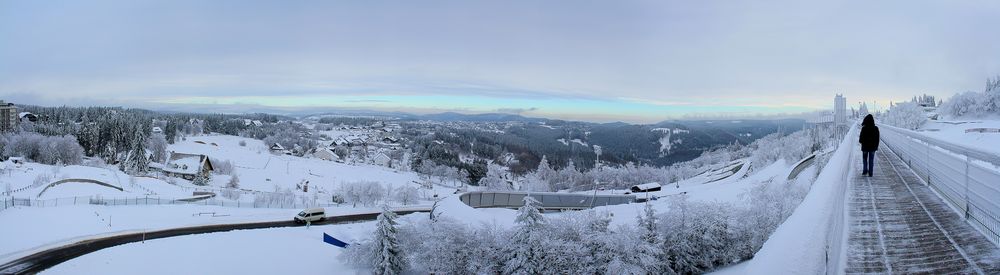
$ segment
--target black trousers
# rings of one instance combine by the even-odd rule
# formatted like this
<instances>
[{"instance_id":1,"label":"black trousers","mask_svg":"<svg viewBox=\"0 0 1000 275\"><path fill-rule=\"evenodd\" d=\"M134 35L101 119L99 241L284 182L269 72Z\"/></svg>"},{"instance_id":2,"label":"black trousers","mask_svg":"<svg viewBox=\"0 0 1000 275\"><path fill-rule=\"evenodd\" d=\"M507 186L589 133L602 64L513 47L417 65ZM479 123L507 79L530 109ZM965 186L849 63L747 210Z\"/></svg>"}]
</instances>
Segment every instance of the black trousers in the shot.
<instances>
[{"instance_id":1,"label":"black trousers","mask_svg":"<svg viewBox=\"0 0 1000 275\"><path fill-rule=\"evenodd\" d=\"M865 173L872 174L873 171L875 151L863 151L863 172Z\"/></svg>"}]
</instances>

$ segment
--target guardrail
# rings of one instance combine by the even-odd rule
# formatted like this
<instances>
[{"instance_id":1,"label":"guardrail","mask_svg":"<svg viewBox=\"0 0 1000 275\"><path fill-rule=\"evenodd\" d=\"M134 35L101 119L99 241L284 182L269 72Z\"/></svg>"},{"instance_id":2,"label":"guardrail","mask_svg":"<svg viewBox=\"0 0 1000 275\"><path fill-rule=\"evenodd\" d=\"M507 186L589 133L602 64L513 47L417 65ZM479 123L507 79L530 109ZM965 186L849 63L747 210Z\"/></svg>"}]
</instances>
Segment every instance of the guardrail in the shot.
<instances>
[{"instance_id":1,"label":"guardrail","mask_svg":"<svg viewBox=\"0 0 1000 275\"><path fill-rule=\"evenodd\" d=\"M473 191L460 195L460 200L467 205L476 208L517 208L524 205L523 199L527 196L531 196L541 203L541 208L548 210L571 210L586 209L598 206L624 204L633 202L637 199L635 195L597 195L562 193L546 192L530 192L504 191Z\"/></svg>"},{"instance_id":2,"label":"guardrail","mask_svg":"<svg viewBox=\"0 0 1000 275\"><path fill-rule=\"evenodd\" d=\"M912 131L890 126L880 126L884 143L910 166L909 167L972 225L978 229L996 245L1000 245L1000 155L975 149L930 137Z\"/></svg>"}]
</instances>

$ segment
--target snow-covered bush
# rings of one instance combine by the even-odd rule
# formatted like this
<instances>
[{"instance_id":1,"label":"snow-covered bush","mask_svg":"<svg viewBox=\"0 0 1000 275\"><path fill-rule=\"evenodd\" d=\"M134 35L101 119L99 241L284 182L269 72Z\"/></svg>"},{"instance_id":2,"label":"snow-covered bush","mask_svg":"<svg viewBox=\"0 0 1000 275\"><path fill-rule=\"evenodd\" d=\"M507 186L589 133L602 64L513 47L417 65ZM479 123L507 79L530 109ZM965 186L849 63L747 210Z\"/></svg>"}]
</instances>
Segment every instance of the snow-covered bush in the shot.
<instances>
[{"instance_id":1,"label":"snow-covered bush","mask_svg":"<svg viewBox=\"0 0 1000 275\"><path fill-rule=\"evenodd\" d=\"M226 188L219 191L221 196L224 198L231 200L239 200L241 196L241 192L239 190L228 188Z\"/></svg>"},{"instance_id":2,"label":"snow-covered bush","mask_svg":"<svg viewBox=\"0 0 1000 275\"><path fill-rule=\"evenodd\" d=\"M3 135L0 139L0 145L3 149L2 156L9 157L24 157L33 161L45 164L53 164L60 163L68 165L81 164L84 154L83 148L78 143L76 137L70 135L60 136L44 136L40 134L32 132L17 132Z\"/></svg>"},{"instance_id":3,"label":"snow-covered bush","mask_svg":"<svg viewBox=\"0 0 1000 275\"><path fill-rule=\"evenodd\" d=\"M794 163L808 156L816 150L820 149L821 145L817 144L819 141L811 136L809 131L802 130L786 135L782 135L777 133L766 136L756 141L749 145L750 156L749 160L754 167L761 168L771 164L779 159L783 159L789 163Z\"/></svg>"},{"instance_id":4,"label":"snow-covered bush","mask_svg":"<svg viewBox=\"0 0 1000 275\"><path fill-rule=\"evenodd\" d=\"M288 189L284 189L276 188L275 192L267 193L259 193L255 195L254 200L255 205L295 205L295 196L293 192Z\"/></svg>"},{"instance_id":5,"label":"snow-covered bush","mask_svg":"<svg viewBox=\"0 0 1000 275\"><path fill-rule=\"evenodd\" d=\"M882 118L884 123L897 127L914 130L926 123L927 118L921 106L913 102L905 102L892 105L886 114Z\"/></svg>"},{"instance_id":6,"label":"snow-covered bush","mask_svg":"<svg viewBox=\"0 0 1000 275\"><path fill-rule=\"evenodd\" d=\"M795 209L805 196L808 191L807 185L783 183L784 182L762 184L752 188L746 193L741 194L742 199L746 202L745 206L739 210L740 222L737 226L739 230L736 238L741 240L735 254L744 259L751 257L756 253L771 234ZM813 177L808 177L810 182Z\"/></svg>"},{"instance_id":7,"label":"snow-covered bush","mask_svg":"<svg viewBox=\"0 0 1000 275\"><path fill-rule=\"evenodd\" d=\"M51 178L49 175L45 174L40 174L35 177L35 178L33 182L33 186L39 186L50 183L51 182Z\"/></svg>"},{"instance_id":8,"label":"snow-covered bush","mask_svg":"<svg viewBox=\"0 0 1000 275\"><path fill-rule=\"evenodd\" d=\"M240 180L237 174L233 173L230 177L230 178L227 182L225 187L227 188L236 189L240 188Z\"/></svg>"},{"instance_id":9,"label":"snow-covered bush","mask_svg":"<svg viewBox=\"0 0 1000 275\"><path fill-rule=\"evenodd\" d=\"M416 203L419 195L418 191L415 187L409 186L406 186L396 189L395 196L396 201L404 205L408 205L411 204Z\"/></svg>"},{"instance_id":10,"label":"snow-covered bush","mask_svg":"<svg viewBox=\"0 0 1000 275\"><path fill-rule=\"evenodd\" d=\"M430 220L422 220L416 223L407 225L400 228L400 239L411 258L411 262L414 268L437 274L456 274L475 273L468 269L469 263L475 256L465 250L474 249L481 244L474 243L473 230L463 223L458 222L446 217L434 221Z\"/></svg>"},{"instance_id":11,"label":"snow-covered bush","mask_svg":"<svg viewBox=\"0 0 1000 275\"><path fill-rule=\"evenodd\" d=\"M234 164L229 160L213 160L212 163L213 172L217 174L224 175L233 175L235 170Z\"/></svg>"},{"instance_id":12,"label":"snow-covered bush","mask_svg":"<svg viewBox=\"0 0 1000 275\"><path fill-rule=\"evenodd\" d=\"M356 268L371 268L372 256L371 252L372 252L371 248L372 242L362 242L360 243L353 243L346 247L343 253L338 258Z\"/></svg>"},{"instance_id":13,"label":"snow-covered bush","mask_svg":"<svg viewBox=\"0 0 1000 275\"><path fill-rule=\"evenodd\" d=\"M372 181L354 181L352 182L344 182L341 184L339 192L347 203L351 203L355 208L359 203L365 206L373 206L382 201L386 193L386 188L378 182Z\"/></svg>"}]
</instances>

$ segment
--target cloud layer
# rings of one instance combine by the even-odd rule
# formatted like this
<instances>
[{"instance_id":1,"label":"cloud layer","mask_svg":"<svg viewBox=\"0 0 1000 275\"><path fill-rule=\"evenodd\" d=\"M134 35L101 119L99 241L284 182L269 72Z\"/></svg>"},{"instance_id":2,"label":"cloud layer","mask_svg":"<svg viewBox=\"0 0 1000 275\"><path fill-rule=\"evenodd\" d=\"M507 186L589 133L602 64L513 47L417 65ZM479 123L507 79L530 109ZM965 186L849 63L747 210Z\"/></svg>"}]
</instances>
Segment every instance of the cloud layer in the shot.
<instances>
[{"instance_id":1,"label":"cloud layer","mask_svg":"<svg viewBox=\"0 0 1000 275\"><path fill-rule=\"evenodd\" d=\"M1000 73L1000 36L995 35L1000 6L996 1L931 2L851 1L743 1L362 1L351 3L320 1L269 2L261 1L0 1L0 87L0 97L27 100L31 103L53 105L95 102L141 106L152 104L254 104L268 106L321 106L445 110L492 111L599 120L623 119L649 121L693 113L777 113L828 108L834 93L845 93L851 100L882 101L905 99L916 93L946 94L979 88L984 78Z\"/></svg>"}]
</instances>

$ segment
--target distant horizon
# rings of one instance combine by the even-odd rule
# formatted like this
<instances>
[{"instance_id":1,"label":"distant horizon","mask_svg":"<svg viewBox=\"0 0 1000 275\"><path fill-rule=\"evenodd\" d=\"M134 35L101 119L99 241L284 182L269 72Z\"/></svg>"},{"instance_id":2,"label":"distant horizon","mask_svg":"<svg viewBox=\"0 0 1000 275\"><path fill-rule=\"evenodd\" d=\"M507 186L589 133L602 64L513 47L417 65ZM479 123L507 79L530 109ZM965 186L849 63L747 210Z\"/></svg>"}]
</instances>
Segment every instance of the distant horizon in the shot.
<instances>
[{"instance_id":1,"label":"distant horizon","mask_svg":"<svg viewBox=\"0 0 1000 275\"><path fill-rule=\"evenodd\" d=\"M728 115L723 114L689 115L677 117L667 117L652 121L594 120L588 120L542 116L504 112L472 112L451 110L418 112L397 110L385 110L358 108L291 107L241 106L237 108L229 109L218 107L233 107L222 105L168 105L146 106L131 106L108 104L92 104L78 105L64 104L60 105L38 104L27 102L17 102L4 99L0 99L18 105L26 105L50 108L59 107L98 107L138 109L160 112L189 113L202 114L253 114L257 113L283 116L300 117L323 115L368 116L390 116L394 115L418 117L432 115L455 114L467 116L488 115L507 115L516 116L528 119L553 120L602 124L607 123L624 123L636 125L648 125L671 121L709 121L742 120L771 120L802 119L807 120L824 112L832 111L832 108L800 113L776 114Z\"/></svg>"}]
</instances>

